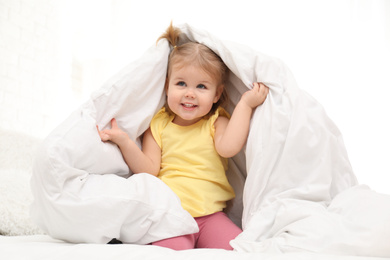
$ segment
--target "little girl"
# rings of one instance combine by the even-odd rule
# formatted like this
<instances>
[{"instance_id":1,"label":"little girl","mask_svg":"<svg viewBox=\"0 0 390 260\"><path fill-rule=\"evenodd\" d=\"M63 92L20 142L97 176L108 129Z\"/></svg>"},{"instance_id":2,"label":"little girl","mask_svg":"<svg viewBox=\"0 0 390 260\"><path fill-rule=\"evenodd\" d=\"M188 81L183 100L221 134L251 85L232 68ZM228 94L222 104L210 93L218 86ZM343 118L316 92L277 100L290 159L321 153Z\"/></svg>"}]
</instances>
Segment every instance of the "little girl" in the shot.
<instances>
[{"instance_id":1,"label":"little girl","mask_svg":"<svg viewBox=\"0 0 390 260\"><path fill-rule=\"evenodd\" d=\"M219 248L231 250L229 242L242 232L222 211L226 207L226 202L234 197L234 192L227 179L225 173L227 166L227 158L234 156L242 149L247 139L250 121L253 110L264 102L268 93L268 88L260 83L255 83L252 89L243 94L230 119L228 113L220 106L226 101L227 97L224 87L228 74L228 69L221 59L211 50L202 44L191 42L177 46L181 31L171 25L159 39L167 39L173 47L169 60L165 87L167 98L166 105L154 117L151 122L150 127L143 135L142 150L117 126L116 120L112 118L112 128L98 132L102 141L111 141L118 145L126 162L133 173L148 173L156 176L169 186L178 196L184 209L188 211L195 219L199 227L199 233L166 239L152 244L179 250L195 248Z\"/></svg>"}]
</instances>

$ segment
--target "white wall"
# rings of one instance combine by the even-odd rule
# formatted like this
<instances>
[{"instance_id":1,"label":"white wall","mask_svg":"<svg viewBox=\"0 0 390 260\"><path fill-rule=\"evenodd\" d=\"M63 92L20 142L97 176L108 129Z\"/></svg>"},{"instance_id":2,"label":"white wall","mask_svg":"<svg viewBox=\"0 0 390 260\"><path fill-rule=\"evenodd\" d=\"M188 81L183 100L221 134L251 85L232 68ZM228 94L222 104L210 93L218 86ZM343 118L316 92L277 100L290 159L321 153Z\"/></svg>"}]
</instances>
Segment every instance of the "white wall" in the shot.
<instances>
[{"instance_id":1,"label":"white wall","mask_svg":"<svg viewBox=\"0 0 390 260\"><path fill-rule=\"evenodd\" d=\"M0 0L0 128L16 131L42 138L47 136L49 132L84 101L94 89L101 85L103 81L109 77L109 66L106 62L110 39L110 33L111 1L39 0Z\"/></svg>"},{"instance_id":2,"label":"white wall","mask_svg":"<svg viewBox=\"0 0 390 260\"><path fill-rule=\"evenodd\" d=\"M56 105L54 97L58 91L59 86L58 82L59 56L58 47L59 43L58 26L58 7L55 1L47 0L36 1L0 0L0 100L1 104L0 117L0 127L8 129L13 129L35 135L48 130L48 122Z\"/></svg>"},{"instance_id":3,"label":"white wall","mask_svg":"<svg viewBox=\"0 0 390 260\"><path fill-rule=\"evenodd\" d=\"M243 0L239 1L219 0L182 1L178 0L152 1L118 0L0 0L0 127L25 132L40 137L45 136L74 109L87 99L90 92L99 87L106 79L151 46L173 19L175 24L186 22L207 30L223 39L231 40L245 44L265 53L278 57L287 63L294 74L300 87L320 101L342 132L352 165L359 180L382 192L390 193L387 187L390 166L387 162L390 158L390 124L389 120L390 104L388 100L390 89L390 0L329 0L325 1L301 0Z\"/></svg>"}]
</instances>

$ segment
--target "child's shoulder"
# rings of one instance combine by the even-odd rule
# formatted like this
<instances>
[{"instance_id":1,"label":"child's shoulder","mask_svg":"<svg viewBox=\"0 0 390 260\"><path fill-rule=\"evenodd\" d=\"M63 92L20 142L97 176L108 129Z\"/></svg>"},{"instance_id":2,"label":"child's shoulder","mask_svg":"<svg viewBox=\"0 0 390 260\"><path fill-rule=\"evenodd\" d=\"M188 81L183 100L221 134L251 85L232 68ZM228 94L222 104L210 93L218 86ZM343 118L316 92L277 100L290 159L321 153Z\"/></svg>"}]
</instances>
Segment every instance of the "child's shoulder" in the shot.
<instances>
[{"instance_id":1,"label":"child's shoulder","mask_svg":"<svg viewBox=\"0 0 390 260\"><path fill-rule=\"evenodd\" d=\"M220 124L224 125L228 122L230 118L230 114L223 108L222 107L218 107L218 108L214 114L210 117L209 121L212 133L212 135L214 135L216 128L217 125Z\"/></svg>"},{"instance_id":2,"label":"child's shoulder","mask_svg":"<svg viewBox=\"0 0 390 260\"><path fill-rule=\"evenodd\" d=\"M215 121L220 117L227 117L225 118L230 119L230 114L222 107L218 107L215 112L209 119L213 125Z\"/></svg>"},{"instance_id":3,"label":"child's shoulder","mask_svg":"<svg viewBox=\"0 0 390 260\"><path fill-rule=\"evenodd\" d=\"M230 119L230 114L222 107L218 107L217 112L216 110L217 117L222 116L227 118Z\"/></svg>"},{"instance_id":4,"label":"child's shoulder","mask_svg":"<svg viewBox=\"0 0 390 260\"><path fill-rule=\"evenodd\" d=\"M155 114L150 123L150 127L153 133L154 132L160 132L172 121L174 116L173 116L168 112L166 111L165 107L163 107Z\"/></svg>"},{"instance_id":5,"label":"child's shoulder","mask_svg":"<svg viewBox=\"0 0 390 260\"><path fill-rule=\"evenodd\" d=\"M172 116L166 111L164 107L163 107L155 114L150 123L150 129L153 136L158 145L161 147L161 135L163 131L172 119Z\"/></svg>"},{"instance_id":6,"label":"child's shoulder","mask_svg":"<svg viewBox=\"0 0 390 260\"><path fill-rule=\"evenodd\" d=\"M162 108L156 113L152 119L152 123L154 121L167 121L169 120L171 116L170 113L167 112L165 107Z\"/></svg>"}]
</instances>

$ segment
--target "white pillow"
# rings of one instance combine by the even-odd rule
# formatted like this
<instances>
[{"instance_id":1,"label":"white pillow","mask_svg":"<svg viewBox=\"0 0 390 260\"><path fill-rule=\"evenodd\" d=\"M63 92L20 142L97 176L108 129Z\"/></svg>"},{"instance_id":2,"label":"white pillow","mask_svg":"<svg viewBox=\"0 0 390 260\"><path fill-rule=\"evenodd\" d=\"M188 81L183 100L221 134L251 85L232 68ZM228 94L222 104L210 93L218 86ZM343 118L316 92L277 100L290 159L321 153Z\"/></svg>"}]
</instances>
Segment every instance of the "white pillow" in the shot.
<instances>
[{"instance_id":1,"label":"white pillow","mask_svg":"<svg viewBox=\"0 0 390 260\"><path fill-rule=\"evenodd\" d=\"M25 235L41 234L44 232L38 228L37 225L32 222L29 215L29 209L32 199L31 191L29 185L30 173L15 169L9 169L7 170L0 170L0 196L1 200L0 205L0 235L10 235L8 236Z\"/></svg>"},{"instance_id":2,"label":"white pillow","mask_svg":"<svg viewBox=\"0 0 390 260\"><path fill-rule=\"evenodd\" d=\"M0 129L0 206L0 235L23 235L42 234L43 232L31 221L29 214L29 209L32 198L31 190L29 185L29 181L31 176L32 162L36 147L40 140L15 132L7 131Z\"/></svg>"}]
</instances>

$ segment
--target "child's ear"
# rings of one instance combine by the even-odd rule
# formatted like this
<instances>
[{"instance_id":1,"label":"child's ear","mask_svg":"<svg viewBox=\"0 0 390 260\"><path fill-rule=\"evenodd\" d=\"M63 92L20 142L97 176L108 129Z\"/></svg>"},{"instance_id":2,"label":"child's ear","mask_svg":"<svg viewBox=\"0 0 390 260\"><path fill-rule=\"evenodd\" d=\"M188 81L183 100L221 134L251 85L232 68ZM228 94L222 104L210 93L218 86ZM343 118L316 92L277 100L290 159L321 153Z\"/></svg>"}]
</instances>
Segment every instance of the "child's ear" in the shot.
<instances>
[{"instance_id":1,"label":"child's ear","mask_svg":"<svg viewBox=\"0 0 390 260\"><path fill-rule=\"evenodd\" d=\"M212 103L217 103L219 100L222 94L224 89L224 85L220 85L217 89L215 99L214 97L214 102Z\"/></svg>"}]
</instances>

